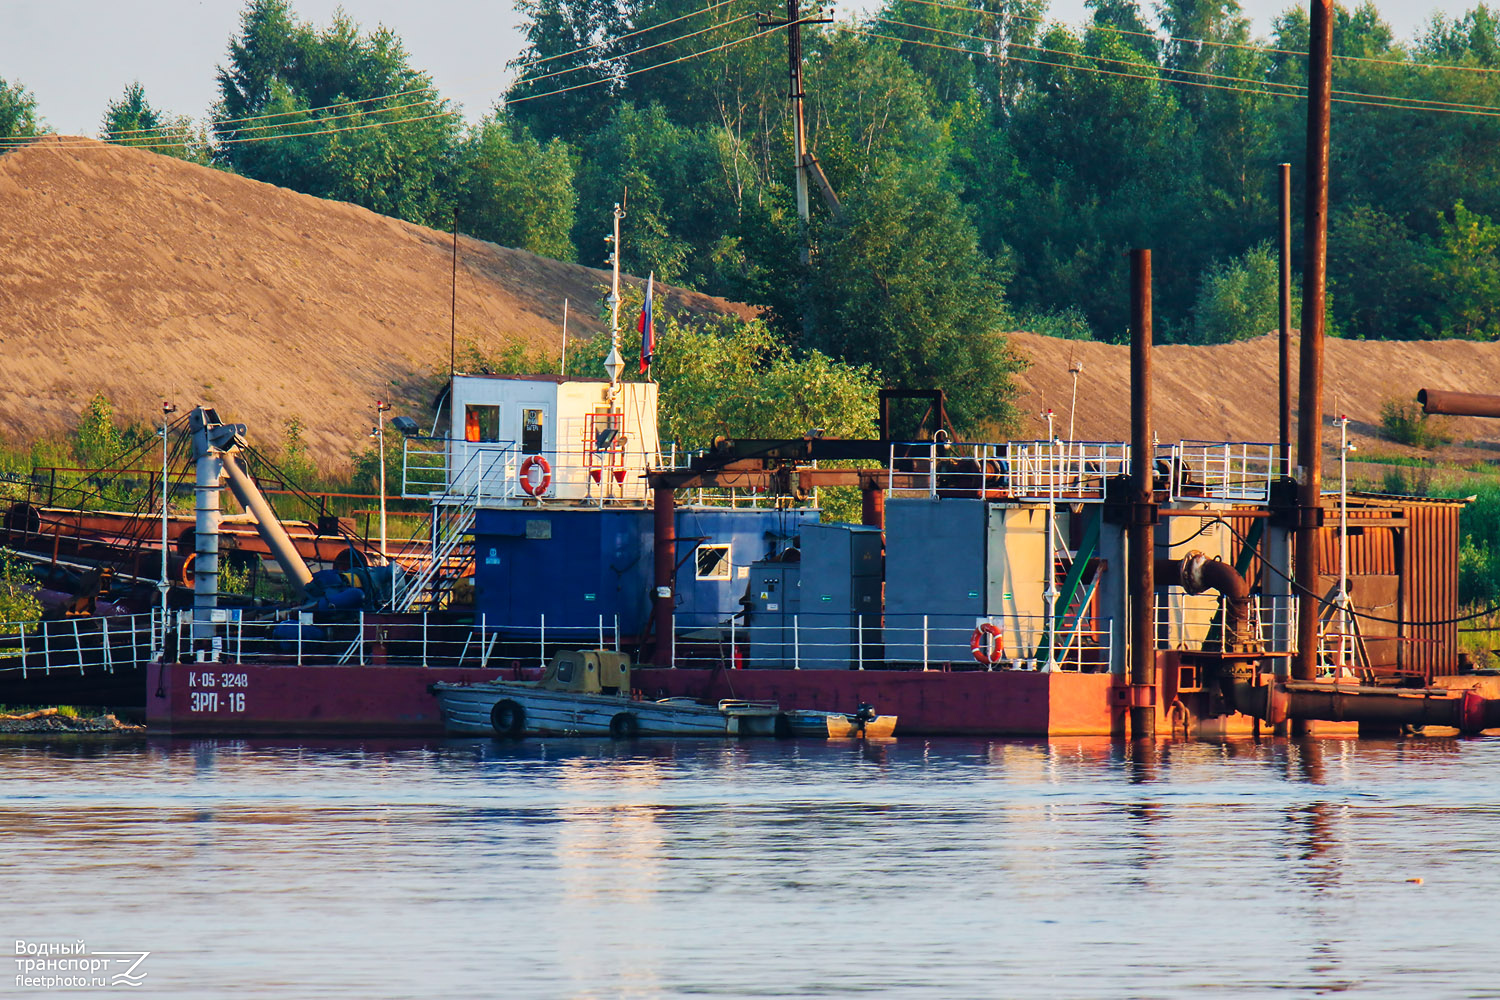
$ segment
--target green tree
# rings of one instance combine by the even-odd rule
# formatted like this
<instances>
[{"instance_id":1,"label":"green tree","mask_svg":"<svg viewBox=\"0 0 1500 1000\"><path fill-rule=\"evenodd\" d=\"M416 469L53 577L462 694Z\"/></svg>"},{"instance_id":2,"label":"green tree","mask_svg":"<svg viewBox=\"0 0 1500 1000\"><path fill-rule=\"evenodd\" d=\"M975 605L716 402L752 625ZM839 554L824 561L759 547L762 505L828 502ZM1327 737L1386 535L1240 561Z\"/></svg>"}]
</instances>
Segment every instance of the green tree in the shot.
<instances>
[{"instance_id":1,"label":"green tree","mask_svg":"<svg viewBox=\"0 0 1500 1000\"><path fill-rule=\"evenodd\" d=\"M983 253L956 197L928 172L917 170L887 174L869 181L845 203L845 218L823 227L814 264L811 297L816 322L810 346L849 363L879 368L890 386L947 389L954 423L966 434L1007 429L1015 422L1013 375L1022 365L1002 334L1010 323L1003 296L1006 273Z\"/></svg>"},{"instance_id":2,"label":"green tree","mask_svg":"<svg viewBox=\"0 0 1500 1000\"><path fill-rule=\"evenodd\" d=\"M202 164L211 162L206 132L193 124L188 116L174 116L157 110L148 101L143 86L137 81L129 85L119 99L108 103L100 128L100 135L105 141L119 144L146 147L154 152Z\"/></svg>"},{"instance_id":3,"label":"green tree","mask_svg":"<svg viewBox=\"0 0 1500 1000\"><path fill-rule=\"evenodd\" d=\"M501 113L486 117L468 135L459 150L457 209L460 224L473 236L562 260L574 260L576 253L571 237L577 200L573 164L566 145L557 138L542 145L524 128Z\"/></svg>"},{"instance_id":4,"label":"green tree","mask_svg":"<svg viewBox=\"0 0 1500 1000\"><path fill-rule=\"evenodd\" d=\"M29 565L7 550L0 549L0 623L30 623L40 619L42 612L41 604L36 595L39 585Z\"/></svg>"},{"instance_id":5,"label":"green tree","mask_svg":"<svg viewBox=\"0 0 1500 1000\"><path fill-rule=\"evenodd\" d=\"M605 0L517 0L516 11L525 18L521 30L529 45L509 65L518 75L505 94L504 106L518 121L544 140L559 137L575 143L602 126L610 113L620 87L621 61L618 54L630 47L616 40L626 32L630 5L615 4Z\"/></svg>"},{"instance_id":6,"label":"green tree","mask_svg":"<svg viewBox=\"0 0 1500 1000\"><path fill-rule=\"evenodd\" d=\"M114 420L112 405L103 393L96 393L85 406L75 433L74 448L75 457L82 467L89 469L102 469L120 457L123 441L121 433Z\"/></svg>"},{"instance_id":7,"label":"green tree","mask_svg":"<svg viewBox=\"0 0 1500 1000\"><path fill-rule=\"evenodd\" d=\"M644 108L622 103L602 128L588 139L586 146L591 152L579 166L577 181L581 206L574 232L575 243L584 249L583 263L604 267L609 246L602 239L612 230L611 207L624 199L627 213L621 257L622 270L641 275L653 272L663 281L718 292L726 286L720 272L733 271L738 253L736 234L738 226L725 158L730 155L723 130L712 127L693 128L674 124L660 103Z\"/></svg>"},{"instance_id":8,"label":"green tree","mask_svg":"<svg viewBox=\"0 0 1500 1000\"><path fill-rule=\"evenodd\" d=\"M1434 280L1440 304L1436 321L1442 335L1466 339L1489 340L1500 338L1500 228L1491 218L1469 211L1460 200L1454 207L1452 219L1442 218L1439 224L1439 237L1433 257Z\"/></svg>"},{"instance_id":9,"label":"green tree","mask_svg":"<svg viewBox=\"0 0 1500 1000\"><path fill-rule=\"evenodd\" d=\"M1261 336L1279 328L1279 264L1276 253L1269 243L1261 243L1242 254L1204 273L1194 307L1194 321L1190 342L1202 344L1224 343ZM1293 317L1300 317L1300 296L1294 287L1291 309Z\"/></svg>"},{"instance_id":10,"label":"green tree","mask_svg":"<svg viewBox=\"0 0 1500 1000\"><path fill-rule=\"evenodd\" d=\"M434 90L430 76L410 66L401 40L384 26L367 35L340 10L323 31L295 20L288 0L251 0L242 15L241 34L229 41L229 64L218 70L220 94L214 129L215 155L239 173L313 195L346 201L417 223L446 228L452 223L454 158L459 136L458 112Z\"/></svg>"},{"instance_id":11,"label":"green tree","mask_svg":"<svg viewBox=\"0 0 1500 1000\"><path fill-rule=\"evenodd\" d=\"M797 437L816 427L831 437L867 438L875 435L879 374L867 367L847 364L816 351L793 352L764 321L721 317L677 317L663 313L657 319L657 349L651 374L659 383L659 424L662 439L690 447L706 447L715 436L780 438ZM568 351L569 374L598 377L611 342L607 336L598 336ZM621 338L621 354L630 359L638 355L641 340L633 323L626 323ZM624 293L623 317L638 314L642 293L636 287Z\"/></svg>"},{"instance_id":12,"label":"green tree","mask_svg":"<svg viewBox=\"0 0 1500 1000\"><path fill-rule=\"evenodd\" d=\"M41 134L45 129L45 125L37 113L37 105L34 95L18 82L8 83L0 76L0 137L29 137Z\"/></svg>"}]
</instances>

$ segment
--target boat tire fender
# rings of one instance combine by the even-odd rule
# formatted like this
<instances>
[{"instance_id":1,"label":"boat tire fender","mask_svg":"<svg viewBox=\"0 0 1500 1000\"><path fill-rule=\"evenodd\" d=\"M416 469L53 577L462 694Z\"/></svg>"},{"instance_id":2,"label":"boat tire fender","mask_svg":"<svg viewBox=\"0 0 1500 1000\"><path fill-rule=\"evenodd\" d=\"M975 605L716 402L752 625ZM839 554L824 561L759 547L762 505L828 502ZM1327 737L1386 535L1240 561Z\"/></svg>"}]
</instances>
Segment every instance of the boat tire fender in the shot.
<instances>
[{"instance_id":1,"label":"boat tire fender","mask_svg":"<svg viewBox=\"0 0 1500 1000\"><path fill-rule=\"evenodd\" d=\"M526 715L524 707L513 699L504 699L497 702L493 707L490 714L491 723L496 735L502 737L519 738L525 733Z\"/></svg>"},{"instance_id":2,"label":"boat tire fender","mask_svg":"<svg viewBox=\"0 0 1500 1000\"><path fill-rule=\"evenodd\" d=\"M522 462L518 475L520 487L527 495L535 497L540 496L546 493L551 483L551 471L549 463L540 455L531 455ZM541 478L533 485L531 474L533 468L539 469Z\"/></svg>"},{"instance_id":3,"label":"boat tire fender","mask_svg":"<svg viewBox=\"0 0 1500 1000\"><path fill-rule=\"evenodd\" d=\"M988 666L1000 663L1005 657L1002 629L991 622L984 622L975 628L971 638L971 651L975 660L979 663Z\"/></svg>"},{"instance_id":4,"label":"boat tire fender","mask_svg":"<svg viewBox=\"0 0 1500 1000\"><path fill-rule=\"evenodd\" d=\"M634 712L620 712L611 719L609 726L610 738L617 740L629 740L637 738L639 734L639 720Z\"/></svg>"}]
</instances>

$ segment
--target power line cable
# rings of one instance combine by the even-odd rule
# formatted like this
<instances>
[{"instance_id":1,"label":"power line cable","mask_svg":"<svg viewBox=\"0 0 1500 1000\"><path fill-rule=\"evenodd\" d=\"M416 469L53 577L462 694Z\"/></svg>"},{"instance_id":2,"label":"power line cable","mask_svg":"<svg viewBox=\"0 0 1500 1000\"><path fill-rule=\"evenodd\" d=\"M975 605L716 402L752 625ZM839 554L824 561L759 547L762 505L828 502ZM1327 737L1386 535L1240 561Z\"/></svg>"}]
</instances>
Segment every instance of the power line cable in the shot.
<instances>
[{"instance_id":1,"label":"power line cable","mask_svg":"<svg viewBox=\"0 0 1500 1000\"><path fill-rule=\"evenodd\" d=\"M1099 55L1080 53L1017 42L1005 42L1006 48L1019 48L1052 55L1085 59L1133 68L1156 68L1160 78L1169 80L1177 76L1192 76L1264 87L1280 87L1294 92L1287 96L1305 97L1306 85L1230 76L1199 71L1170 69L1151 64ZM1500 113L1500 106L1440 101L1386 94L1373 94L1357 91L1334 90L1335 100L1342 98L1358 98L1406 102L1418 110L1463 109L1486 113ZM901 27L938 33L976 41L995 42L990 38L930 26L893 20L877 15L872 20ZM989 57L990 53L967 50L975 54ZM1341 100L1341 103L1363 103L1356 100Z\"/></svg>"},{"instance_id":2,"label":"power line cable","mask_svg":"<svg viewBox=\"0 0 1500 1000\"><path fill-rule=\"evenodd\" d=\"M523 62L510 63L510 67L522 70L584 52L595 50L607 45L710 12L740 0L721 0L704 8L687 13L660 23L648 26L561 53Z\"/></svg>"},{"instance_id":3,"label":"power line cable","mask_svg":"<svg viewBox=\"0 0 1500 1000\"><path fill-rule=\"evenodd\" d=\"M609 57L611 61L627 59L632 56L713 31L722 29L757 16L757 14L747 14L682 35L623 53ZM538 75L518 79L511 84L512 88L549 78L598 67L599 63L593 62L565 68Z\"/></svg>"},{"instance_id":4,"label":"power line cable","mask_svg":"<svg viewBox=\"0 0 1500 1000\"><path fill-rule=\"evenodd\" d=\"M1142 64L1142 69L1151 69L1151 73L1127 73L1093 66L1033 59L1005 54L999 54L880 33L855 25L848 28L852 32L866 37L937 49L1004 62L1014 62L1123 78L1244 93L1253 95L1287 97L1304 101L1305 94L1266 89L1271 86L1292 87L1301 86L1231 77L1220 78L1252 84L1252 88L1226 84L1182 79L1172 75L1164 75L1158 66ZM1445 107L1433 102L1423 104L1395 104L1392 100L1419 100L1399 98L1389 95L1357 95L1345 97L1332 97L1335 103L1403 110L1469 115L1480 117L1500 117L1500 107L1480 105L1457 107ZM1046 50L1078 60L1101 59L1082 53L1065 53L1058 50ZM1356 97L1378 97L1384 100L1361 100Z\"/></svg>"},{"instance_id":5,"label":"power line cable","mask_svg":"<svg viewBox=\"0 0 1500 1000\"><path fill-rule=\"evenodd\" d=\"M1208 39L1192 38L1124 29L1113 25L1095 22L1094 27L1124 35L1146 38L1155 41L1167 41L1256 52L1288 55L1307 58L1307 52L1249 43L1237 43ZM1413 60L1396 60L1377 57L1333 54L1335 60L1363 62L1408 68L1488 74L1500 73L1500 69L1490 67L1462 66L1453 64L1426 63ZM910 2L932 7L986 16L998 17L1044 25L1047 19L1016 14L1001 14L972 7L933 0L906 0Z\"/></svg>"}]
</instances>

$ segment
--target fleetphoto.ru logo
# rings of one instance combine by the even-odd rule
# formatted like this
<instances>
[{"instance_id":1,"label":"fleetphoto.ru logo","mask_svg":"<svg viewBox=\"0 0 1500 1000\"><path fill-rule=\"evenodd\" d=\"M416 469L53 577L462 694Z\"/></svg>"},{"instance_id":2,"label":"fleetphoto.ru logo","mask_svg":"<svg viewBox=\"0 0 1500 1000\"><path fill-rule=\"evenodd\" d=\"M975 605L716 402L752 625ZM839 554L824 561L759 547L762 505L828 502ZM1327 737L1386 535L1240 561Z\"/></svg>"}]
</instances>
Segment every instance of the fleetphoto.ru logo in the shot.
<instances>
[{"instance_id":1,"label":"fleetphoto.ru logo","mask_svg":"<svg viewBox=\"0 0 1500 1000\"><path fill-rule=\"evenodd\" d=\"M140 987L147 976L142 967L150 951L90 951L83 940L68 942L37 942L17 940L15 987L48 990L93 989L108 987Z\"/></svg>"}]
</instances>

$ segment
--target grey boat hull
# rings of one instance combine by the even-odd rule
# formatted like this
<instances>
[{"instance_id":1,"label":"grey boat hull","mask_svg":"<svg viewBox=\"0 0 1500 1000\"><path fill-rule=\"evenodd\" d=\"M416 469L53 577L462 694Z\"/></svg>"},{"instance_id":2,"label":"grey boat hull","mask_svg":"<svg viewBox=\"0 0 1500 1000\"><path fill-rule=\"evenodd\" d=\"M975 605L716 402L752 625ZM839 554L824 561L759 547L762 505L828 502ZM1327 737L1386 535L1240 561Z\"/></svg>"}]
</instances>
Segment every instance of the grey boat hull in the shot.
<instances>
[{"instance_id":1,"label":"grey boat hull","mask_svg":"<svg viewBox=\"0 0 1500 1000\"><path fill-rule=\"evenodd\" d=\"M779 708L775 703L729 701L706 705L685 699L638 701L622 697L547 690L523 683L494 682L480 685L436 684L432 688L439 702L445 729L450 733L480 735L656 736L775 736ZM520 722L497 731L494 712L502 702L511 702L520 709Z\"/></svg>"}]
</instances>

